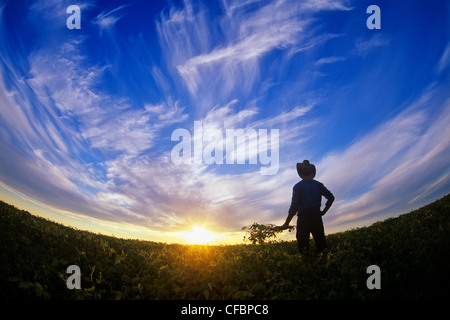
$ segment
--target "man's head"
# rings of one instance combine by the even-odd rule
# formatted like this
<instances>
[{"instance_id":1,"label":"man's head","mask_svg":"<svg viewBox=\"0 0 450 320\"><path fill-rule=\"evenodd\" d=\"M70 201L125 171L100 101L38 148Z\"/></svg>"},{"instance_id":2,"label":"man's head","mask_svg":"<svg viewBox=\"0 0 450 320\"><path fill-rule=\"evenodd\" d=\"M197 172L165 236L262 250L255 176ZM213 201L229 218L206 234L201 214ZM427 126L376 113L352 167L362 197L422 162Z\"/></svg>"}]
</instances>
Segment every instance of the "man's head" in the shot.
<instances>
[{"instance_id":1,"label":"man's head","mask_svg":"<svg viewBox=\"0 0 450 320\"><path fill-rule=\"evenodd\" d=\"M306 180L311 180L315 177L316 173L316 169L314 165L309 163L309 161L308 160L304 160L302 163L297 163L297 171L301 179Z\"/></svg>"}]
</instances>

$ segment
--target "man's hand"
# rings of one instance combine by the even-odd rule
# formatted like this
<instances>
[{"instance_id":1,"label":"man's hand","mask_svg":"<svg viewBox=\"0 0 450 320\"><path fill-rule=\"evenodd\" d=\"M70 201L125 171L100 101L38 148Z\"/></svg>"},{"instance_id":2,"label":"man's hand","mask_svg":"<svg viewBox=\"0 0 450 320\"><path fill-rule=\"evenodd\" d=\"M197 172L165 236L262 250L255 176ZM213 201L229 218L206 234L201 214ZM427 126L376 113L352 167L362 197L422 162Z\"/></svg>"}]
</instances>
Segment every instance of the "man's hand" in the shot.
<instances>
[{"instance_id":1,"label":"man's hand","mask_svg":"<svg viewBox=\"0 0 450 320\"><path fill-rule=\"evenodd\" d=\"M275 230L280 231L290 228L292 228L294 227L290 227L289 224L295 214L296 213L291 214L290 212L287 217L285 222L282 226L278 226L274 228Z\"/></svg>"},{"instance_id":2,"label":"man's hand","mask_svg":"<svg viewBox=\"0 0 450 320\"><path fill-rule=\"evenodd\" d=\"M327 212L331 206L329 204L328 206L324 206L326 207L321 211L321 216L324 216Z\"/></svg>"},{"instance_id":3,"label":"man's hand","mask_svg":"<svg viewBox=\"0 0 450 320\"><path fill-rule=\"evenodd\" d=\"M284 223L283 225L275 227L276 230L279 231L285 230L289 228L289 224Z\"/></svg>"}]
</instances>

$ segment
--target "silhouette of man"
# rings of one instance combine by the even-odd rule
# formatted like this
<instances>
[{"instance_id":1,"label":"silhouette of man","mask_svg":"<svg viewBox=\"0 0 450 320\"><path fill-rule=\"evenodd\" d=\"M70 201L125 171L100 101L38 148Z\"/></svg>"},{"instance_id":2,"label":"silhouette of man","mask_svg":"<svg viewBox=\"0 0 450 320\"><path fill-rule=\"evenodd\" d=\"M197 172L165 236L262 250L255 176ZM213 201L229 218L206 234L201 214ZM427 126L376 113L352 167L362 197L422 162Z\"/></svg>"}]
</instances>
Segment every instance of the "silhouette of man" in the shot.
<instances>
[{"instance_id":1,"label":"silhouette of man","mask_svg":"<svg viewBox=\"0 0 450 320\"><path fill-rule=\"evenodd\" d=\"M299 253L306 253L309 248L309 235L311 233L319 251L322 252L327 246L325 238L322 216L328 211L335 199L333 195L321 182L314 180L316 169L314 165L310 164L308 160L304 160L303 163L297 163L297 172L302 180L293 187L293 193L291 203L285 223L279 227L282 230L287 229L292 218L297 214L297 227L296 236L298 244ZM327 199L324 209L321 212L321 205L322 195Z\"/></svg>"}]
</instances>

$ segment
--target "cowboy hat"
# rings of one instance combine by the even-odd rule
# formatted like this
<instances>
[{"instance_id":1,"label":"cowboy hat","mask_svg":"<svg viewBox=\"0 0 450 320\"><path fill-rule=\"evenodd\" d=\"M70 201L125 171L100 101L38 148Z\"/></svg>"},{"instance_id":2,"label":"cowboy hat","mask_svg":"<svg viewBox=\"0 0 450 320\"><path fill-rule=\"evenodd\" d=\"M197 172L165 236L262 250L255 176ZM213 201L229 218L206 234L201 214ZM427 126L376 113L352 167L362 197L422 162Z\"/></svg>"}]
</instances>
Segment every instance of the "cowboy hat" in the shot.
<instances>
[{"instance_id":1,"label":"cowboy hat","mask_svg":"<svg viewBox=\"0 0 450 320\"><path fill-rule=\"evenodd\" d=\"M306 180L311 180L315 177L316 173L316 169L314 165L309 163L309 161L308 160L304 160L302 163L297 163L297 171L301 179Z\"/></svg>"}]
</instances>

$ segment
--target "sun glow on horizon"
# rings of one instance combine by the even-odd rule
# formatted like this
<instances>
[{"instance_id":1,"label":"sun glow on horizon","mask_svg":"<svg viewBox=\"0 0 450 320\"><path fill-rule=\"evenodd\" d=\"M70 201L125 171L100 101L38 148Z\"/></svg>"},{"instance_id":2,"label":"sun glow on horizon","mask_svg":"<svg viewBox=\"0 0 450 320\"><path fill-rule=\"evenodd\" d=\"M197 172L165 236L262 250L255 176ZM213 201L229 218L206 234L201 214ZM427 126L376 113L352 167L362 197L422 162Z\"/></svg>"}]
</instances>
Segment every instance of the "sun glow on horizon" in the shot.
<instances>
[{"instance_id":1,"label":"sun glow on horizon","mask_svg":"<svg viewBox=\"0 0 450 320\"><path fill-rule=\"evenodd\" d=\"M216 239L217 237L218 236L214 233L205 229L205 228L195 225L192 229L191 231L187 232L184 236L188 244L206 244L210 243Z\"/></svg>"}]
</instances>

